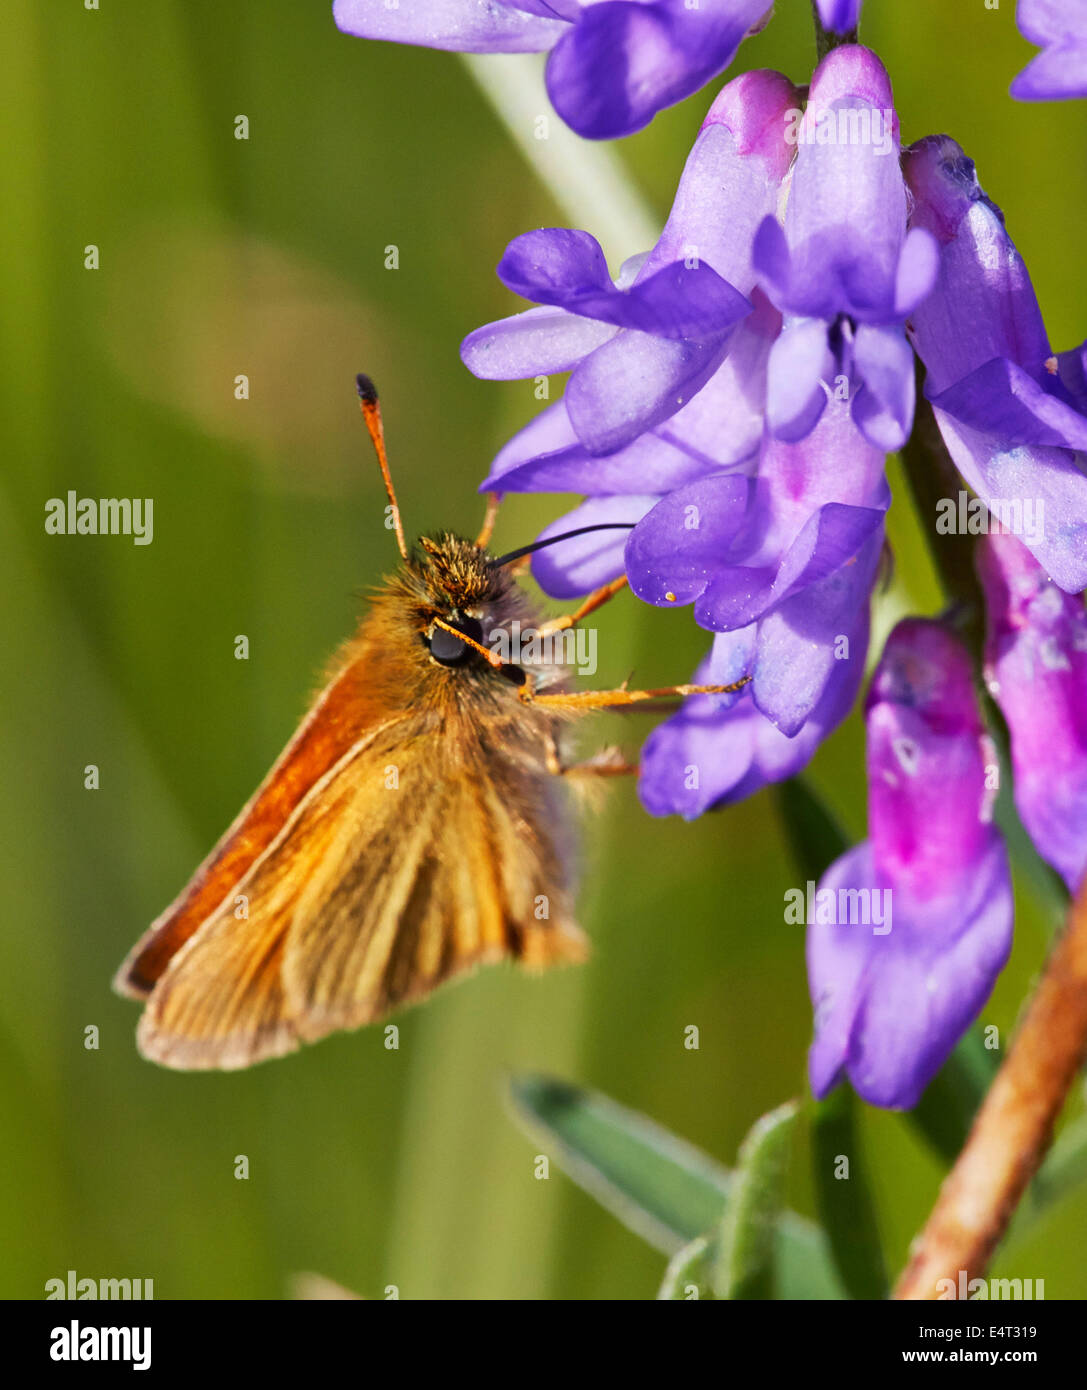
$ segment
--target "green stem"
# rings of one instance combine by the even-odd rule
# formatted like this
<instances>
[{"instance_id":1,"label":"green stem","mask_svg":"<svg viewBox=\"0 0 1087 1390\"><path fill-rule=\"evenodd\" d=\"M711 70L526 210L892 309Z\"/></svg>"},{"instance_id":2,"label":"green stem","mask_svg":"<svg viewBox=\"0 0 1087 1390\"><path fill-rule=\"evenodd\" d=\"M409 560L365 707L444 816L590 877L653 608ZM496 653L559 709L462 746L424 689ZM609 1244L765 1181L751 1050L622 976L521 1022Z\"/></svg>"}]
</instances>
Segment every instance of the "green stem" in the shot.
<instances>
[{"instance_id":1,"label":"green stem","mask_svg":"<svg viewBox=\"0 0 1087 1390\"><path fill-rule=\"evenodd\" d=\"M984 646L984 599L975 567L976 536L958 534L938 535L935 525L939 503L948 498L956 498L965 486L943 442L932 407L922 393L923 375L918 363L917 378L917 406L912 434L901 452L904 472L933 563L949 601L954 607L954 624L980 665Z\"/></svg>"},{"instance_id":2,"label":"green stem","mask_svg":"<svg viewBox=\"0 0 1087 1390\"><path fill-rule=\"evenodd\" d=\"M815 31L817 57L820 62L831 51L840 45L858 43L859 25L842 36L823 27L816 0L811 0Z\"/></svg>"},{"instance_id":3,"label":"green stem","mask_svg":"<svg viewBox=\"0 0 1087 1390\"><path fill-rule=\"evenodd\" d=\"M528 54L463 55L462 60L544 187L549 191L564 216L578 227L591 231L600 241L612 265L652 247L660 235L661 223L631 180L627 168L610 145L578 138L552 110L544 85L542 55Z\"/></svg>"}]
</instances>

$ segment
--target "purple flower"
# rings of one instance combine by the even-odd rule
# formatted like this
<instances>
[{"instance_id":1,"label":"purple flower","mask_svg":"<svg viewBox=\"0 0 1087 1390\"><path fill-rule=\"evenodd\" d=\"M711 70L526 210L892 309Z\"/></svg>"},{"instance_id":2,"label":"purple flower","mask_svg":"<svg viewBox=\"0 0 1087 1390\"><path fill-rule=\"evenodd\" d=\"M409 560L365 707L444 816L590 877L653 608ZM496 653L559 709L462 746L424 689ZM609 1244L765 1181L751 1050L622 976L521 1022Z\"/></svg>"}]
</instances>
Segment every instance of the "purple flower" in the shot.
<instances>
[{"instance_id":1,"label":"purple flower","mask_svg":"<svg viewBox=\"0 0 1087 1390\"><path fill-rule=\"evenodd\" d=\"M903 163L914 198L913 225L929 229L942 245L937 288L911 315L912 338L927 371L925 393L933 406L945 443L963 478L993 513L1030 513L1043 522L1022 539L1060 587L1076 593L1087 587L1087 391L1084 376L1084 346L1054 357L1027 270L1004 226L1003 216L979 186L973 164L950 137L934 135L909 149Z\"/></svg>"},{"instance_id":2,"label":"purple flower","mask_svg":"<svg viewBox=\"0 0 1087 1390\"><path fill-rule=\"evenodd\" d=\"M684 391L697 391L716 370L727 353L733 325L752 311L750 300L697 256L664 264L652 258L611 282L600 245L586 232L554 228L524 234L509 244L497 270L506 286L544 306L475 331L462 344L462 357L477 376L504 379L574 369L563 398L569 420L580 440L591 453L613 452L676 412ZM624 406L623 390L634 373L643 384L643 398L635 414Z\"/></svg>"},{"instance_id":3,"label":"purple flower","mask_svg":"<svg viewBox=\"0 0 1087 1390\"><path fill-rule=\"evenodd\" d=\"M1018 0L1017 24L1024 37L1043 49L1013 81L1010 94L1021 100L1044 100L1087 96L1087 0Z\"/></svg>"},{"instance_id":4,"label":"purple flower","mask_svg":"<svg viewBox=\"0 0 1087 1390\"><path fill-rule=\"evenodd\" d=\"M1002 710L1010 735L1017 811L1040 854L1058 870L1073 893L1087 869L1087 619L1082 596L1070 596L1053 583L1023 545L1009 534L989 534L978 551L979 570L985 591L988 620L986 676L990 691Z\"/></svg>"},{"instance_id":5,"label":"purple flower","mask_svg":"<svg viewBox=\"0 0 1087 1390\"><path fill-rule=\"evenodd\" d=\"M813 711L796 734L788 738L757 708L749 686L734 696L694 696L686 699L678 712L653 730L642 750L639 792L644 807L653 815L679 814L690 821L712 807L738 802L770 783L783 781L805 768L823 739L848 715L862 680L868 637L868 604L864 604L846 644L850 655L836 664ZM753 652L755 633L749 628L716 636L709 655L692 677L696 683L724 684L743 674Z\"/></svg>"},{"instance_id":6,"label":"purple flower","mask_svg":"<svg viewBox=\"0 0 1087 1390\"><path fill-rule=\"evenodd\" d=\"M799 145L782 224L770 214L758 229L753 258L762 287L785 316L784 328L770 355L767 420L777 437L796 441L810 431L834 388L848 392L857 426L871 443L886 452L899 448L909 436L914 406L914 357L905 337L904 322L935 284L938 254L935 241L925 229L907 230L907 199L898 157L898 129L889 79L877 56L859 45L845 45L828 54L813 76L807 109L790 134Z\"/></svg>"},{"instance_id":7,"label":"purple flower","mask_svg":"<svg viewBox=\"0 0 1087 1390\"><path fill-rule=\"evenodd\" d=\"M555 229L527 234L512 241L498 269L508 286L544 305L478 329L462 344L462 358L475 375L491 379L525 378L572 370L562 403L529 426L496 461L487 485L506 491L557 487L555 465L562 463L567 491L651 491L639 480L639 470L613 458L612 472L625 472L626 486L595 487L583 465L590 456L613 455L656 431L670 450L686 453L704 471L751 457L761 436L765 360L780 320L768 304L749 297L755 282L750 249L755 227L775 204L792 152L785 139L785 114L798 100L794 87L778 74L757 71L732 81L716 99L688 159L668 222L655 248L625 265L615 286L609 281L598 246L586 233ZM542 483L531 465L545 462L550 482ZM712 382L712 394L700 402L697 395ZM568 471L581 468L585 485Z\"/></svg>"},{"instance_id":8,"label":"purple flower","mask_svg":"<svg viewBox=\"0 0 1087 1390\"><path fill-rule=\"evenodd\" d=\"M815 0L820 22L824 29L839 35L846 35L857 29L864 0Z\"/></svg>"},{"instance_id":9,"label":"purple flower","mask_svg":"<svg viewBox=\"0 0 1087 1390\"><path fill-rule=\"evenodd\" d=\"M812 434L794 445L766 436L754 476L721 471L672 489L638 522L626 544L625 565L634 593L659 607L693 603L696 622L713 631L748 634L742 646L732 645L738 660L729 680L751 673L751 701L785 736L795 736L813 715L839 662L856 658L849 639L867 605L882 545L884 515L891 497L883 474L884 456L858 433L845 402L831 401Z\"/></svg>"},{"instance_id":10,"label":"purple flower","mask_svg":"<svg viewBox=\"0 0 1087 1390\"><path fill-rule=\"evenodd\" d=\"M555 111L579 134L593 138L613 138L641 129L661 110L689 96L729 66L744 38L759 27L772 8L772 0L663 0L392 0L334 0L333 15L340 30L357 36L473 52L551 51L545 79Z\"/></svg>"},{"instance_id":11,"label":"purple flower","mask_svg":"<svg viewBox=\"0 0 1087 1390\"><path fill-rule=\"evenodd\" d=\"M1010 873L1004 844L991 822L993 758L975 701L969 656L959 642L934 621L913 619L899 623L889 638L867 698L869 839L837 860L820 881L808 920L807 958L816 1029L808 1061L812 1090L821 1098L847 1074L858 1094L874 1105L910 1109L988 997L1010 951L1013 915Z\"/></svg>"}]
</instances>

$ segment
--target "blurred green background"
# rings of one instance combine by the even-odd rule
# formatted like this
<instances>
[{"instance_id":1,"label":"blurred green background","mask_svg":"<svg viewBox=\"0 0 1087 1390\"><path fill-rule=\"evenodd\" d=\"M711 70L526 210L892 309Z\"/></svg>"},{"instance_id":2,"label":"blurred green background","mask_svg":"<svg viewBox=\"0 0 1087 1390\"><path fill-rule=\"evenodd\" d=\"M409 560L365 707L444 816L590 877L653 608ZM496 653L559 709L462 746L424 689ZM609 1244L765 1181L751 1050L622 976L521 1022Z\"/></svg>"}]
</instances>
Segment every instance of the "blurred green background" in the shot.
<instances>
[{"instance_id":1,"label":"blurred green background","mask_svg":"<svg viewBox=\"0 0 1087 1390\"><path fill-rule=\"evenodd\" d=\"M782 923L782 892L797 880L767 794L691 825L648 818L624 783L586 823L582 919L595 947L591 965L541 980L494 968L400 1017L400 1051L385 1051L379 1028L339 1037L246 1074L178 1076L141 1061L133 1046L137 1008L109 992L114 968L235 814L291 733L326 655L352 627L364 593L395 560L380 488L352 395L352 374L365 368L382 389L393 467L409 532L444 526L474 534L483 508L474 491L495 449L536 410L531 383L477 383L459 364L457 344L469 329L517 307L492 270L510 236L562 218L456 57L341 37L323 0L101 0L101 8L9 0L0 65L7 108L0 342L0 575L6 620L0 815L5 905L0 931L0 1293L37 1299L54 1275L153 1277L157 1297L284 1297L297 1270L315 1270L370 1298L396 1283L403 1297L651 1297L664 1262L558 1174L537 1182L530 1145L502 1108L502 1076L512 1069L550 1071L612 1094L728 1161L754 1118L802 1088L810 1023L800 930ZM1012 5L869 2L863 33L892 71L905 141L946 129L971 153L1031 268L1056 349L1081 340L1087 320L1081 261L1085 174L1083 104L1016 105L1006 86L1033 51L1015 32ZM942 1169L902 1116L865 1111L863 1140L891 1265L897 1269L936 1192ZM705 644L687 615L653 613L626 596L601 614L599 685L685 679ZM666 113L619 152L661 220L711 92ZM71 489L91 497L154 497L154 541L45 535L44 502ZM994 1271L1045 1279L1047 1296L1085 1296L1082 1196ZM939 596L902 487L890 519L897 576L876 617L880 635L903 610L936 611ZM1051 922L1021 874L1016 951L982 1019L1008 1030L1043 957ZM855 837L864 834L862 742L856 716L819 753L811 778ZM743 48L738 66L778 66L803 83L814 54L808 0L784 0L768 30ZM497 545L517 546L567 506L562 498L512 498L500 518ZM648 718L594 723L589 741L635 744ZM813 1210L805 1151L796 1152L789 1181L793 1206ZM689 1023L701 1028L700 1051L682 1047ZM100 766L100 790L82 787L88 763ZM252 398L234 400L234 376L245 373ZM236 1154L249 1155L250 1180L234 1179ZM250 660L233 659L239 633L250 637ZM250 119L249 141L233 138L237 114ZM88 244L99 246L100 269L83 268ZM101 1030L99 1051L82 1046L90 1024ZM608 245L613 264L642 247Z\"/></svg>"}]
</instances>

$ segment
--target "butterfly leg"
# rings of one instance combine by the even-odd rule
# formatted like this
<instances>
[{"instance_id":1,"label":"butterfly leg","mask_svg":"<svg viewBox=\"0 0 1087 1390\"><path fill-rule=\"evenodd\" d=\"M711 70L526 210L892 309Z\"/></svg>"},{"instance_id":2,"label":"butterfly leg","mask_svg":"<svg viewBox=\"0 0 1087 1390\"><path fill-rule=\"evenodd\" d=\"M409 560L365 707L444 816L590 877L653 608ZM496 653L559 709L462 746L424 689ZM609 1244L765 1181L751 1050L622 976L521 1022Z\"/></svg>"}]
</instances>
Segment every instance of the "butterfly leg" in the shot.
<instances>
[{"instance_id":1,"label":"butterfly leg","mask_svg":"<svg viewBox=\"0 0 1087 1390\"><path fill-rule=\"evenodd\" d=\"M476 540L476 545L481 549L486 549L491 539L501 499L501 494L496 492L488 492L487 497L486 511L480 532Z\"/></svg>"},{"instance_id":2,"label":"butterfly leg","mask_svg":"<svg viewBox=\"0 0 1087 1390\"><path fill-rule=\"evenodd\" d=\"M588 759L562 770L564 776L578 778L596 778L626 776L638 776L640 769L639 764L628 762L619 748L608 747L601 750Z\"/></svg>"},{"instance_id":3,"label":"butterfly leg","mask_svg":"<svg viewBox=\"0 0 1087 1390\"><path fill-rule=\"evenodd\" d=\"M628 706L651 700L685 697L698 694L718 694L733 693L748 684L752 678L747 675L740 680L726 685L705 685L685 684L645 691L621 688L613 690L536 694L530 676L519 689L519 696L524 702L571 711L601 709Z\"/></svg>"},{"instance_id":4,"label":"butterfly leg","mask_svg":"<svg viewBox=\"0 0 1087 1390\"><path fill-rule=\"evenodd\" d=\"M539 629L540 634L545 634L563 631L572 627L604 604L629 584L625 574L589 594L576 611L544 622Z\"/></svg>"},{"instance_id":5,"label":"butterfly leg","mask_svg":"<svg viewBox=\"0 0 1087 1390\"><path fill-rule=\"evenodd\" d=\"M607 777L638 774L639 764L627 762L620 749L614 746L603 748L585 761L567 766L563 764L556 742L550 737L547 744L546 762L548 771L553 775L571 777Z\"/></svg>"}]
</instances>

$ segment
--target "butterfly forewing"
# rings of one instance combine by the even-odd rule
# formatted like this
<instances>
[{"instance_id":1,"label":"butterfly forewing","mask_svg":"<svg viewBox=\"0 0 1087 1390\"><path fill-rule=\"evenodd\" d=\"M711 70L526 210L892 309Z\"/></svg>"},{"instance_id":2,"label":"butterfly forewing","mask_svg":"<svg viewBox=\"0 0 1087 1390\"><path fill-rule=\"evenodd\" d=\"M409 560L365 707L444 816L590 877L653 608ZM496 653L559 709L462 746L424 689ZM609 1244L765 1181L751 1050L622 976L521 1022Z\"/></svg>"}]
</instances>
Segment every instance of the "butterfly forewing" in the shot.
<instances>
[{"instance_id":1,"label":"butterfly forewing","mask_svg":"<svg viewBox=\"0 0 1087 1390\"><path fill-rule=\"evenodd\" d=\"M584 940L572 921L555 828L564 820L549 774L487 748L470 731L454 743L447 726L436 732L411 716L363 739L308 792L279 834L210 918L172 960L148 1001L139 1032L140 1047L151 1059L180 1068L245 1066L331 1032L371 1022L478 964L508 956L536 966L584 958ZM244 898L248 915L239 919L234 903Z\"/></svg>"},{"instance_id":2,"label":"butterfly forewing","mask_svg":"<svg viewBox=\"0 0 1087 1390\"><path fill-rule=\"evenodd\" d=\"M354 745L363 729L380 720L380 710L368 699L367 668L372 643L363 638L347 644L330 680L267 777L175 901L155 921L126 958L114 980L116 990L131 997L146 998L174 955L234 889L236 883L275 839L299 803L321 777Z\"/></svg>"}]
</instances>

